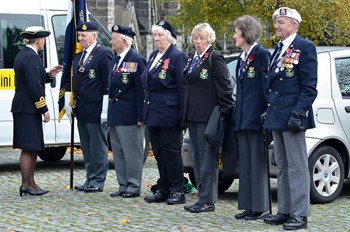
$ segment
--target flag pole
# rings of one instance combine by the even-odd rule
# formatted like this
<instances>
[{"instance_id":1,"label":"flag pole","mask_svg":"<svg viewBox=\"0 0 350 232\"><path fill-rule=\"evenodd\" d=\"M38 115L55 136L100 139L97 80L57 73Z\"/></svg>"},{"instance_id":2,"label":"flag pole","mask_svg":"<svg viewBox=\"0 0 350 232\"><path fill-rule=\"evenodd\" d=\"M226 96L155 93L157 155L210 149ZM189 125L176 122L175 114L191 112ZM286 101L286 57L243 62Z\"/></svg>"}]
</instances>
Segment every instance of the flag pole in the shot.
<instances>
[{"instance_id":1,"label":"flag pole","mask_svg":"<svg viewBox=\"0 0 350 232\"><path fill-rule=\"evenodd\" d=\"M74 170L74 115L72 114L71 131L71 135L70 152L70 190L73 190L73 186Z\"/></svg>"}]
</instances>

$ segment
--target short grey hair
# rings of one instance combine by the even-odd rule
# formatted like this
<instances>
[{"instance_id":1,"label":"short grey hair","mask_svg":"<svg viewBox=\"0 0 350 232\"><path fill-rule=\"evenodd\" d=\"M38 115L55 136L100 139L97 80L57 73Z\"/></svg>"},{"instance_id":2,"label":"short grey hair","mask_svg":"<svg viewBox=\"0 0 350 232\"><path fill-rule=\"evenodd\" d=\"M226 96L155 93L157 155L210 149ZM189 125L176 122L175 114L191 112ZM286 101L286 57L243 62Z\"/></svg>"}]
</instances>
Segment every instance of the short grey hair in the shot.
<instances>
[{"instance_id":1,"label":"short grey hair","mask_svg":"<svg viewBox=\"0 0 350 232\"><path fill-rule=\"evenodd\" d=\"M233 24L233 27L238 29L242 32L242 36L249 45L253 44L259 40L262 34L262 26L260 20L256 17L248 15L244 15L236 19Z\"/></svg>"},{"instance_id":2,"label":"short grey hair","mask_svg":"<svg viewBox=\"0 0 350 232\"><path fill-rule=\"evenodd\" d=\"M130 37L119 33L119 34L126 42L129 47L131 47L133 42L133 38Z\"/></svg>"},{"instance_id":3,"label":"short grey hair","mask_svg":"<svg viewBox=\"0 0 350 232\"><path fill-rule=\"evenodd\" d=\"M157 25L152 25L152 33L154 34L156 30L160 29L161 30L164 32L165 36L171 44L176 44L176 39L171 35L170 31L167 30L161 26Z\"/></svg>"},{"instance_id":4,"label":"short grey hair","mask_svg":"<svg viewBox=\"0 0 350 232\"><path fill-rule=\"evenodd\" d=\"M209 43L212 44L215 42L216 38L215 32L212 28L208 23L199 23L193 28L191 34L191 38L190 40L193 44L192 37L197 34L208 37L207 38Z\"/></svg>"}]
</instances>

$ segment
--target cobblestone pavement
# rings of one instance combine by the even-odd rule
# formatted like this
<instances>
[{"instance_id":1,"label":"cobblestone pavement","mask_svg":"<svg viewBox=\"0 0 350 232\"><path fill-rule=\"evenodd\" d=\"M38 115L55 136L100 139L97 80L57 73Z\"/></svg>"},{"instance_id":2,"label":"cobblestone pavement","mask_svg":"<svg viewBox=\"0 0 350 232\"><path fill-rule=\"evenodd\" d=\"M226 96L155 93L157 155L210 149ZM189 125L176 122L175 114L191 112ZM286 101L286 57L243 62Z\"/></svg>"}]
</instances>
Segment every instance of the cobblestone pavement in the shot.
<instances>
[{"instance_id":1,"label":"cobblestone pavement","mask_svg":"<svg viewBox=\"0 0 350 232\"><path fill-rule=\"evenodd\" d=\"M153 157L149 157L145 163L143 175L143 186L140 198L125 199L121 198L112 198L108 195L117 189L116 177L110 156L110 165L104 191L100 193L86 193L69 190L69 153L58 163L48 164L38 160L36 174L36 181L44 189L51 190L48 194L38 197L19 197L20 175L18 162L19 156L19 151L6 148L1 148L0 153L0 231L192 231L283 231L282 226L268 226L260 220L254 221L236 220L233 215L237 213L237 200L238 183L237 179L227 192L219 196L215 212L195 214L185 212L182 205L169 206L164 203L154 204L146 203L143 199L146 194L150 194L150 187L158 178L156 163ZM334 203L323 205L312 205L308 231L350 231L350 211L349 202L350 184L346 183L342 194ZM75 154L74 184L79 185L83 183L85 174L81 154ZM276 213L276 180L271 181L273 196L273 212ZM196 202L196 191L186 195L188 205Z\"/></svg>"}]
</instances>

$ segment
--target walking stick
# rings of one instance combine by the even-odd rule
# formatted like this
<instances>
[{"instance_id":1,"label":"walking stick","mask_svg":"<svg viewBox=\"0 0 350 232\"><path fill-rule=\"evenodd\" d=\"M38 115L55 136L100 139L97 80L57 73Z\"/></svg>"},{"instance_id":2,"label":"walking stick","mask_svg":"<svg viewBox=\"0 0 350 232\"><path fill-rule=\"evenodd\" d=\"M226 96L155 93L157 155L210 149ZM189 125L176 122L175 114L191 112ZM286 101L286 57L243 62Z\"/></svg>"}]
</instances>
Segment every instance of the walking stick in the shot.
<instances>
[{"instance_id":1,"label":"walking stick","mask_svg":"<svg viewBox=\"0 0 350 232\"><path fill-rule=\"evenodd\" d=\"M74 164L74 114L72 114L71 131L71 135L70 152L70 190L73 190L73 180Z\"/></svg>"},{"instance_id":2,"label":"walking stick","mask_svg":"<svg viewBox=\"0 0 350 232\"><path fill-rule=\"evenodd\" d=\"M265 154L267 158L267 177L268 185L269 203L269 213L272 214L272 198L270 182L270 172L269 151L269 147L270 141L269 136L268 129L264 129L264 138L265 150Z\"/></svg>"}]
</instances>

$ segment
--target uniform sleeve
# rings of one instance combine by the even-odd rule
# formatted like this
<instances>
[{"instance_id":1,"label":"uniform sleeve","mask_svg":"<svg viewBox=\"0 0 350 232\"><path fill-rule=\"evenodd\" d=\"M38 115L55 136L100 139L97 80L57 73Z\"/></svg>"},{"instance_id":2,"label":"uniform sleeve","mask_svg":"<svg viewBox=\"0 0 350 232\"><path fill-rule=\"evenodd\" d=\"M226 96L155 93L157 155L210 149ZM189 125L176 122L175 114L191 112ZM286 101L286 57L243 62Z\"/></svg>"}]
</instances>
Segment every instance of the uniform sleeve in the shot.
<instances>
[{"instance_id":1,"label":"uniform sleeve","mask_svg":"<svg viewBox=\"0 0 350 232\"><path fill-rule=\"evenodd\" d=\"M137 100L136 98L137 104L137 121L139 122L143 122L143 108L144 94L144 90L142 84L141 76L145 69L146 64L146 60L142 57L140 57L140 59L138 61L137 72L136 70L135 77L135 85L137 93Z\"/></svg>"},{"instance_id":2,"label":"uniform sleeve","mask_svg":"<svg viewBox=\"0 0 350 232\"><path fill-rule=\"evenodd\" d=\"M187 63L187 56L185 53L181 52L177 57L176 60L177 58L175 69L175 76L180 96L180 104L179 121L182 121L183 119L184 107L184 89L182 77L183 77L183 72Z\"/></svg>"},{"instance_id":3,"label":"uniform sleeve","mask_svg":"<svg viewBox=\"0 0 350 232\"><path fill-rule=\"evenodd\" d=\"M113 57L113 53L109 50L105 48L104 47L105 51L104 53L101 57L100 66L101 74L102 80L103 78L102 91L103 95L108 95L108 80L111 68L112 68L111 65Z\"/></svg>"}]
</instances>

